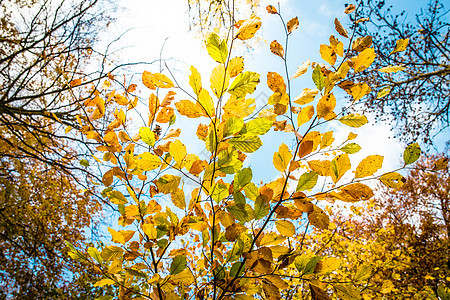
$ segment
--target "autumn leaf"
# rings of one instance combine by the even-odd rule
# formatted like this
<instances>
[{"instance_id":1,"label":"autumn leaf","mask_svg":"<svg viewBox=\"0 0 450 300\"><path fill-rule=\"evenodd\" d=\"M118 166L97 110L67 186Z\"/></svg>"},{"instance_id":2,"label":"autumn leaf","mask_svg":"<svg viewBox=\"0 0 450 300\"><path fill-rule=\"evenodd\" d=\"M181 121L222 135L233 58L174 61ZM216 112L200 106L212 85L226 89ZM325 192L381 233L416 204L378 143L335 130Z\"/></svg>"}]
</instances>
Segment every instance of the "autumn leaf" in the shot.
<instances>
[{"instance_id":1,"label":"autumn leaf","mask_svg":"<svg viewBox=\"0 0 450 300\"><path fill-rule=\"evenodd\" d=\"M305 173L302 174L299 179L298 182L296 190L298 193L298 191L309 190L315 187L316 184L318 179L318 175L316 172L312 171L311 172Z\"/></svg>"},{"instance_id":2,"label":"autumn leaf","mask_svg":"<svg viewBox=\"0 0 450 300\"><path fill-rule=\"evenodd\" d=\"M206 42L206 48L208 52L208 53L216 62L220 63L225 64L226 61L228 56L228 52L226 40L221 41L220 37L216 34L215 33L211 33L208 38Z\"/></svg>"},{"instance_id":3,"label":"autumn leaf","mask_svg":"<svg viewBox=\"0 0 450 300\"><path fill-rule=\"evenodd\" d=\"M230 60L228 64L227 71L228 72L230 77L232 78L237 76L238 75L243 71L244 67L244 61L243 57L239 56L241 57L235 57Z\"/></svg>"},{"instance_id":4,"label":"autumn leaf","mask_svg":"<svg viewBox=\"0 0 450 300\"><path fill-rule=\"evenodd\" d=\"M363 159L359 164L356 169L355 174L355 178L360 178L369 176L373 175L376 171L382 167L383 160L383 156L377 155L372 155Z\"/></svg>"},{"instance_id":5,"label":"autumn leaf","mask_svg":"<svg viewBox=\"0 0 450 300\"><path fill-rule=\"evenodd\" d=\"M344 13L349 14L353 12L356 8L357 7L353 4L348 4L350 5L347 5L344 11Z\"/></svg>"},{"instance_id":6,"label":"autumn leaf","mask_svg":"<svg viewBox=\"0 0 450 300\"><path fill-rule=\"evenodd\" d=\"M307 104L313 101L318 93L319 93L319 90L315 89L313 89L305 88L300 95L295 98L294 102L301 105Z\"/></svg>"},{"instance_id":7,"label":"autumn leaf","mask_svg":"<svg viewBox=\"0 0 450 300\"><path fill-rule=\"evenodd\" d=\"M282 45L275 40L271 42L270 47L271 52L276 55L284 59L284 50Z\"/></svg>"},{"instance_id":8,"label":"autumn leaf","mask_svg":"<svg viewBox=\"0 0 450 300\"><path fill-rule=\"evenodd\" d=\"M342 36L348 38L349 38L349 37L346 30L345 29L341 24L337 18L335 18L334 22L336 31Z\"/></svg>"},{"instance_id":9,"label":"autumn leaf","mask_svg":"<svg viewBox=\"0 0 450 300\"><path fill-rule=\"evenodd\" d=\"M331 177L334 183L337 183L347 171L351 169L351 164L347 154L341 154L333 159L331 162L330 168L331 172Z\"/></svg>"},{"instance_id":10,"label":"autumn leaf","mask_svg":"<svg viewBox=\"0 0 450 300\"><path fill-rule=\"evenodd\" d=\"M344 116L339 119L340 122L348 126L356 128L360 127L366 124L368 121L366 116L357 114L350 114L345 116Z\"/></svg>"},{"instance_id":11,"label":"autumn leaf","mask_svg":"<svg viewBox=\"0 0 450 300\"><path fill-rule=\"evenodd\" d=\"M314 106L310 105L301 109L302 110L298 113L297 122L297 126L299 127L309 121L310 121L314 114Z\"/></svg>"},{"instance_id":12,"label":"autumn leaf","mask_svg":"<svg viewBox=\"0 0 450 300\"><path fill-rule=\"evenodd\" d=\"M396 45L395 47L390 54L396 53L397 52L401 52L405 50L406 50L407 47L409 42L409 38L405 39L400 39L396 41Z\"/></svg>"},{"instance_id":13,"label":"autumn leaf","mask_svg":"<svg viewBox=\"0 0 450 300\"><path fill-rule=\"evenodd\" d=\"M266 8L267 12L271 14L278 14L278 13L275 7L271 5L268 5Z\"/></svg>"},{"instance_id":14,"label":"autumn leaf","mask_svg":"<svg viewBox=\"0 0 450 300\"><path fill-rule=\"evenodd\" d=\"M301 65L300 65L295 73L291 78L291 79L296 78L302 75L307 72L307 70L310 64L310 60L309 59L306 61Z\"/></svg>"},{"instance_id":15,"label":"autumn leaf","mask_svg":"<svg viewBox=\"0 0 450 300\"><path fill-rule=\"evenodd\" d=\"M260 81L260 75L257 73L248 71L246 72L240 73L234 80L228 89L228 92L238 98L243 97L254 92L256 88L256 87Z\"/></svg>"},{"instance_id":16,"label":"autumn leaf","mask_svg":"<svg viewBox=\"0 0 450 300\"><path fill-rule=\"evenodd\" d=\"M374 49L375 48L368 48L364 50L359 54L359 55L352 58L351 57L351 62L350 66L356 71L354 72L360 72L364 70L370 66L373 62L375 59L376 55Z\"/></svg>"},{"instance_id":17,"label":"autumn leaf","mask_svg":"<svg viewBox=\"0 0 450 300\"><path fill-rule=\"evenodd\" d=\"M404 151L403 156L403 160L404 158L405 165L411 164L418 160L420 156L421 152L420 145L419 147L418 143L415 143L408 145Z\"/></svg>"},{"instance_id":18,"label":"autumn leaf","mask_svg":"<svg viewBox=\"0 0 450 300\"><path fill-rule=\"evenodd\" d=\"M396 66L389 66L378 69L379 72L386 73L395 73L399 71L405 70L406 68L402 66L394 65Z\"/></svg>"},{"instance_id":19,"label":"autumn leaf","mask_svg":"<svg viewBox=\"0 0 450 300\"><path fill-rule=\"evenodd\" d=\"M337 56L336 57L336 53L333 48L327 45L322 44L321 46L320 44L320 54L322 58L332 66L335 64Z\"/></svg>"},{"instance_id":20,"label":"autumn leaf","mask_svg":"<svg viewBox=\"0 0 450 300\"><path fill-rule=\"evenodd\" d=\"M298 17L295 17L293 18L287 22L287 29L289 34L291 33L298 28L299 24Z\"/></svg>"},{"instance_id":21,"label":"autumn leaf","mask_svg":"<svg viewBox=\"0 0 450 300\"><path fill-rule=\"evenodd\" d=\"M242 40L246 40L252 38L260 27L261 27L261 21L259 17L252 17L252 18L245 20L240 26L238 31L236 35L236 38Z\"/></svg>"},{"instance_id":22,"label":"autumn leaf","mask_svg":"<svg viewBox=\"0 0 450 300\"><path fill-rule=\"evenodd\" d=\"M278 171L283 172L285 171L289 163L293 156L292 155L287 146L284 143L280 145L279 150L279 151L274 153L273 158L273 164Z\"/></svg>"},{"instance_id":23,"label":"autumn leaf","mask_svg":"<svg viewBox=\"0 0 450 300\"><path fill-rule=\"evenodd\" d=\"M391 188L397 188L395 189L402 187L406 181L406 180L402 175L397 172L391 172L383 175L379 178L382 183L387 186Z\"/></svg>"},{"instance_id":24,"label":"autumn leaf","mask_svg":"<svg viewBox=\"0 0 450 300\"><path fill-rule=\"evenodd\" d=\"M293 237L295 234L295 226L290 221L284 220L279 220L275 222L275 224L277 229L280 234L287 237Z\"/></svg>"}]
</instances>

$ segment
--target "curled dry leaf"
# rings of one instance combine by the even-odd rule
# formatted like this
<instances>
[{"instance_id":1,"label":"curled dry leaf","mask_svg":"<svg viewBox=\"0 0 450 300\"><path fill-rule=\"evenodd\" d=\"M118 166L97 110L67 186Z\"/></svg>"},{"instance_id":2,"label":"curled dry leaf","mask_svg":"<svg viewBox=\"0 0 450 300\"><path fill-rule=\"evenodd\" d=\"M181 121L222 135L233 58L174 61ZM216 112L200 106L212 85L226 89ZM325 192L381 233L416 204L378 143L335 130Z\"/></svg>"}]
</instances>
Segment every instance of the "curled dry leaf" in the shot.
<instances>
[{"instance_id":1,"label":"curled dry leaf","mask_svg":"<svg viewBox=\"0 0 450 300\"><path fill-rule=\"evenodd\" d=\"M270 5L269 4L266 8L267 12L271 14L278 14L278 12L274 6Z\"/></svg>"},{"instance_id":2,"label":"curled dry leaf","mask_svg":"<svg viewBox=\"0 0 450 300\"><path fill-rule=\"evenodd\" d=\"M288 33L291 33L298 28L299 24L298 17L295 17L288 21L287 25Z\"/></svg>"},{"instance_id":3,"label":"curled dry leaf","mask_svg":"<svg viewBox=\"0 0 450 300\"><path fill-rule=\"evenodd\" d=\"M275 40L271 42L270 47L271 52L276 55L282 58L284 58L284 50L281 44L276 41L278 40Z\"/></svg>"},{"instance_id":4,"label":"curled dry leaf","mask_svg":"<svg viewBox=\"0 0 450 300\"><path fill-rule=\"evenodd\" d=\"M345 7L344 13L349 14L353 12L356 8L357 7L353 4L348 4L350 5L346 6L346 9Z\"/></svg>"},{"instance_id":5,"label":"curled dry leaf","mask_svg":"<svg viewBox=\"0 0 450 300\"><path fill-rule=\"evenodd\" d=\"M298 68L294 75L291 78L291 79L296 78L302 75L307 72L308 66L310 65L310 61L309 59L306 61L300 66Z\"/></svg>"},{"instance_id":6,"label":"curled dry leaf","mask_svg":"<svg viewBox=\"0 0 450 300\"><path fill-rule=\"evenodd\" d=\"M336 17L334 22L336 31L342 36L348 38L349 38L348 34L344 27L342 25Z\"/></svg>"}]
</instances>

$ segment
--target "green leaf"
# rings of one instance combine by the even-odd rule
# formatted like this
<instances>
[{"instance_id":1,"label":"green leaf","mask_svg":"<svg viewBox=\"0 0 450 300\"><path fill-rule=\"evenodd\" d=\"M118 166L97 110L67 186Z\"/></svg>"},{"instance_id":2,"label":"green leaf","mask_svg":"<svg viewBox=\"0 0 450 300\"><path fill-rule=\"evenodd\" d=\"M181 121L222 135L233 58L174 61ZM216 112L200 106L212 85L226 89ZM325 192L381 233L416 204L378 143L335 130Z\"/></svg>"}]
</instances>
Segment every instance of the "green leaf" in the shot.
<instances>
[{"instance_id":1,"label":"green leaf","mask_svg":"<svg viewBox=\"0 0 450 300\"><path fill-rule=\"evenodd\" d=\"M104 261L112 261L122 256L123 254L123 249L119 247L115 246L108 246L102 249L101 255Z\"/></svg>"},{"instance_id":2,"label":"green leaf","mask_svg":"<svg viewBox=\"0 0 450 300\"><path fill-rule=\"evenodd\" d=\"M313 70L312 79L318 90L322 90L324 87L325 80L325 76L323 74L319 65L316 65L315 69Z\"/></svg>"},{"instance_id":3,"label":"green leaf","mask_svg":"<svg viewBox=\"0 0 450 300\"><path fill-rule=\"evenodd\" d=\"M174 258L170 266L170 274L173 275L179 274L181 272L185 269L187 265L186 256L182 255L181 255L174 257Z\"/></svg>"},{"instance_id":4,"label":"green leaf","mask_svg":"<svg viewBox=\"0 0 450 300\"><path fill-rule=\"evenodd\" d=\"M243 118L241 118L229 117L226 121L224 131L224 137L227 137L234 134L238 132L243 128L244 124Z\"/></svg>"},{"instance_id":5,"label":"green leaf","mask_svg":"<svg viewBox=\"0 0 450 300\"><path fill-rule=\"evenodd\" d=\"M340 150L348 154L353 154L358 152L362 149L361 148L358 144L354 143L350 143L339 149Z\"/></svg>"},{"instance_id":6,"label":"green leaf","mask_svg":"<svg viewBox=\"0 0 450 300\"><path fill-rule=\"evenodd\" d=\"M125 196L119 191L116 191L114 190L109 192L108 191L107 195L110 201L115 204L120 205L120 204L124 204L128 203L128 202Z\"/></svg>"},{"instance_id":7,"label":"green leaf","mask_svg":"<svg viewBox=\"0 0 450 300\"><path fill-rule=\"evenodd\" d=\"M242 262L235 262L232 266L229 272L229 276L231 277L235 277L236 276L238 271L242 264ZM245 268L241 268L239 275L241 275L244 271Z\"/></svg>"},{"instance_id":8,"label":"green leaf","mask_svg":"<svg viewBox=\"0 0 450 300\"><path fill-rule=\"evenodd\" d=\"M237 76L229 87L228 92L232 95L238 98L240 98L244 97L248 94L249 94L253 93L256 88L256 87L260 81L260 76L259 74L254 72L247 71L242 73L241 73Z\"/></svg>"},{"instance_id":9,"label":"green leaf","mask_svg":"<svg viewBox=\"0 0 450 300\"><path fill-rule=\"evenodd\" d=\"M311 258L306 265L304 270L303 275L305 275L313 273L315 268L317 264L321 258L322 257L316 256L315 256Z\"/></svg>"},{"instance_id":10,"label":"green leaf","mask_svg":"<svg viewBox=\"0 0 450 300\"><path fill-rule=\"evenodd\" d=\"M296 191L300 191L312 189L316 184L318 179L318 174L314 171L310 171L312 172L304 173L299 177L298 184L296 190Z\"/></svg>"},{"instance_id":11,"label":"green leaf","mask_svg":"<svg viewBox=\"0 0 450 300\"><path fill-rule=\"evenodd\" d=\"M220 182L219 182L214 185L211 195L211 198L217 203L218 203L225 198L229 196L229 191L226 185Z\"/></svg>"},{"instance_id":12,"label":"green leaf","mask_svg":"<svg viewBox=\"0 0 450 300\"><path fill-rule=\"evenodd\" d=\"M257 118L245 123L244 127L240 132L243 136L243 134L250 135L261 135L265 134L269 131L273 124L273 121L270 120L266 118Z\"/></svg>"},{"instance_id":13,"label":"green leaf","mask_svg":"<svg viewBox=\"0 0 450 300\"><path fill-rule=\"evenodd\" d=\"M247 222L253 219L254 217L254 212L250 205L246 204L236 204L234 205L230 205L226 208L230 214L232 214L235 219L242 222Z\"/></svg>"},{"instance_id":14,"label":"green leaf","mask_svg":"<svg viewBox=\"0 0 450 300\"><path fill-rule=\"evenodd\" d=\"M252 136L245 135L241 136L233 137L232 139L228 140L229 144L233 145L237 150L248 153L252 153L259 149L262 144L261 139L257 136Z\"/></svg>"},{"instance_id":15,"label":"green leaf","mask_svg":"<svg viewBox=\"0 0 450 300\"><path fill-rule=\"evenodd\" d=\"M244 168L238 172L236 174L234 177L234 190L235 192L238 191L244 187L249 183L251 182L252 178L252 170L248 167L249 168Z\"/></svg>"},{"instance_id":16,"label":"green leaf","mask_svg":"<svg viewBox=\"0 0 450 300\"><path fill-rule=\"evenodd\" d=\"M362 126L366 124L368 121L366 116L358 114L350 114L345 116L344 116L339 119L340 122L348 126L357 128Z\"/></svg>"},{"instance_id":17,"label":"green leaf","mask_svg":"<svg viewBox=\"0 0 450 300\"><path fill-rule=\"evenodd\" d=\"M143 142L152 147L154 146L155 142L155 135L153 131L148 127L141 127L139 130L139 134Z\"/></svg>"},{"instance_id":18,"label":"green leaf","mask_svg":"<svg viewBox=\"0 0 450 300\"><path fill-rule=\"evenodd\" d=\"M220 37L216 34L215 33L211 33L208 38L206 43L206 47L209 54L215 61L223 64L227 61L228 52L226 40L221 41Z\"/></svg>"},{"instance_id":19,"label":"green leaf","mask_svg":"<svg viewBox=\"0 0 450 300\"><path fill-rule=\"evenodd\" d=\"M418 143L415 143L408 145L406 149L404 150L403 157L405 164L406 165L411 164L418 160L420 156L421 152L420 145L419 147Z\"/></svg>"},{"instance_id":20,"label":"green leaf","mask_svg":"<svg viewBox=\"0 0 450 300\"><path fill-rule=\"evenodd\" d=\"M255 213L255 219L258 220L264 217L269 214L270 210L270 205L268 200L267 197L263 196L258 196L255 201L254 209Z\"/></svg>"},{"instance_id":21,"label":"green leaf","mask_svg":"<svg viewBox=\"0 0 450 300\"><path fill-rule=\"evenodd\" d=\"M88 160L84 159L81 159L79 162L81 166L89 167L88 166L90 165Z\"/></svg>"},{"instance_id":22,"label":"green leaf","mask_svg":"<svg viewBox=\"0 0 450 300\"><path fill-rule=\"evenodd\" d=\"M88 249L88 253L96 262L97 260L97 263L101 264L102 262L102 258L98 250L97 249L93 247L89 247Z\"/></svg>"}]
</instances>

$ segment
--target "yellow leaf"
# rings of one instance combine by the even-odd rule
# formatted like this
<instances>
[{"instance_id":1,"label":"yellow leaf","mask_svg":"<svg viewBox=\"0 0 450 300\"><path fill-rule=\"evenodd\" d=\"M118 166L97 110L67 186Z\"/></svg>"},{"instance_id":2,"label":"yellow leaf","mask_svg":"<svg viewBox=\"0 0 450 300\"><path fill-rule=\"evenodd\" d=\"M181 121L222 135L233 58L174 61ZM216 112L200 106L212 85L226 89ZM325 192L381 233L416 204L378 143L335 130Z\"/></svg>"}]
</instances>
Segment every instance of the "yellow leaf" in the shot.
<instances>
[{"instance_id":1,"label":"yellow leaf","mask_svg":"<svg viewBox=\"0 0 450 300\"><path fill-rule=\"evenodd\" d=\"M330 94L324 95L319 101L317 105L317 114L318 118L323 118L327 120L330 120L336 117L335 113L333 111L336 105L336 100L335 96L331 93Z\"/></svg>"},{"instance_id":2,"label":"yellow leaf","mask_svg":"<svg viewBox=\"0 0 450 300\"><path fill-rule=\"evenodd\" d=\"M98 281L93 285L96 287L102 287L107 285L111 285L115 284L115 281L111 279L102 279Z\"/></svg>"},{"instance_id":3,"label":"yellow leaf","mask_svg":"<svg viewBox=\"0 0 450 300\"><path fill-rule=\"evenodd\" d=\"M355 40L353 41L352 45L352 49L358 52L360 52L368 48L372 45L372 37L370 36L367 36L363 37L359 37Z\"/></svg>"},{"instance_id":4,"label":"yellow leaf","mask_svg":"<svg viewBox=\"0 0 450 300\"><path fill-rule=\"evenodd\" d=\"M180 114L189 118L197 118L204 115L204 113L201 107L195 103L189 100L182 100L174 104L177 110Z\"/></svg>"},{"instance_id":5,"label":"yellow leaf","mask_svg":"<svg viewBox=\"0 0 450 300\"><path fill-rule=\"evenodd\" d=\"M355 178L360 178L369 176L373 175L376 171L382 167L383 160L383 156L377 155L371 155L362 160L359 164L356 169L355 176Z\"/></svg>"},{"instance_id":6,"label":"yellow leaf","mask_svg":"<svg viewBox=\"0 0 450 300\"><path fill-rule=\"evenodd\" d=\"M376 56L374 49L375 48L368 48L364 50L359 54L359 55L352 58L351 61L351 65L350 65L355 71L356 72L360 72L364 70L370 66L373 62Z\"/></svg>"},{"instance_id":7,"label":"yellow leaf","mask_svg":"<svg viewBox=\"0 0 450 300\"><path fill-rule=\"evenodd\" d=\"M200 74L194 66L191 66L190 69L191 73L189 76L189 84L193 90L197 96L202 88L201 76Z\"/></svg>"},{"instance_id":8,"label":"yellow leaf","mask_svg":"<svg viewBox=\"0 0 450 300\"><path fill-rule=\"evenodd\" d=\"M135 232L136 231L131 230L127 230L117 231L113 229L108 227L108 230L109 232L112 236L112 241L116 243L124 244L127 242L134 236Z\"/></svg>"},{"instance_id":9,"label":"yellow leaf","mask_svg":"<svg viewBox=\"0 0 450 300\"><path fill-rule=\"evenodd\" d=\"M174 109L171 107L163 107L159 112L156 118L156 121L160 123L168 123L171 119L174 114Z\"/></svg>"},{"instance_id":10,"label":"yellow leaf","mask_svg":"<svg viewBox=\"0 0 450 300\"><path fill-rule=\"evenodd\" d=\"M148 152L143 153L139 155L140 158L137 162L139 169L143 170L144 171L150 171L155 169L159 167L161 164L159 157L153 154Z\"/></svg>"},{"instance_id":11,"label":"yellow leaf","mask_svg":"<svg viewBox=\"0 0 450 300\"><path fill-rule=\"evenodd\" d=\"M181 209L185 209L186 207L185 197L183 189L178 188L173 192L171 194L171 199L173 204L177 207Z\"/></svg>"},{"instance_id":12,"label":"yellow leaf","mask_svg":"<svg viewBox=\"0 0 450 300\"><path fill-rule=\"evenodd\" d=\"M323 160L325 161L317 160L312 160L308 161L308 163L309 168L312 170L319 174L317 175L324 176L328 176L332 173L330 172L331 162L328 160Z\"/></svg>"},{"instance_id":13,"label":"yellow leaf","mask_svg":"<svg viewBox=\"0 0 450 300\"><path fill-rule=\"evenodd\" d=\"M342 36L348 38L349 38L349 37L346 30L345 29L341 24L337 18L336 17L334 22L336 31Z\"/></svg>"},{"instance_id":14,"label":"yellow leaf","mask_svg":"<svg viewBox=\"0 0 450 300\"><path fill-rule=\"evenodd\" d=\"M332 67L335 63L337 58L336 53L333 48L327 45L323 44L321 44L320 47L320 54L323 60L324 60L330 64Z\"/></svg>"},{"instance_id":15,"label":"yellow leaf","mask_svg":"<svg viewBox=\"0 0 450 300\"><path fill-rule=\"evenodd\" d=\"M240 26L238 31L235 37L241 40L246 40L252 38L260 27L261 27L261 21L259 17L251 17L251 18L244 21Z\"/></svg>"},{"instance_id":16,"label":"yellow leaf","mask_svg":"<svg viewBox=\"0 0 450 300\"><path fill-rule=\"evenodd\" d=\"M313 205L313 211L308 214L308 219L311 224L312 225L318 228L323 229L327 229L329 225L330 221L328 216L322 209L315 205Z\"/></svg>"},{"instance_id":17,"label":"yellow leaf","mask_svg":"<svg viewBox=\"0 0 450 300\"><path fill-rule=\"evenodd\" d=\"M331 172L331 177L334 183L337 183L347 171L351 169L351 164L347 153L339 155L332 160L330 168Z\"/></svg>"},{"instance_id":18,"label":"yellow leaf","mask_svg":"<svg viewBox=\"0 0 450 300\"><path fill-rule=\"evenodd\" d=\"M177 176L169 174L165 174L157 180L156 184L158 188L159 191L165 194L169 194L173 192L178 188L181 178Z\"/></svg>"},{"instance_id":19,"label":"yellow leaf","mask_svg":"<svg viewBox=\"0 0 450 300\"><path fill-rule=\"evenodd\" d=\"M293 237L295 234L295 227L290 221L284 220L279 220L275 222L275 224L277 229L280 234L287 237Z\"/></svg>"},{"instance_id":20,"label":"yellow leaf","mask_svg":"<svg viewBox=\"0 0 450 300\"><path fill-rule=\"evenodd\" d=\"M404 185L404 184L406 181L406 179L400 174L396 172L392 172L384 174L380 177L380 181L385 185L392 188L399 188Z\"/></svg>"},{"instance_id":21,"label":"yellow leaf","mask_svg":"<svg viewBox=\"0 0 450 300\"><path fill-rule=\"evenodd\" d=\"M282 58L284 58L284 50L282 45L275 40L271 42L270 47L271 52L276 55Z\"/></svg>"},{"instance_id":22,"label":"yellow leaf","mask_svg":"<svg viewBox=\"0 0 450 300\"><path fill-rule=\"evenodd\" d=\"M202 89L199 94L198 97L198 102L199 104L203 109L208 117L213 117L215 114L214 107L214 103L212 98L207 90L203 89Z\"/></svg>"},{"instance_id":23,"label":"yellow leaf","mask_svg":"<svg viewBox=\"0 0 450 300\"><path fill-rule=\"evenodd\" d=\"M329 273L339 268L341 261L339 258L329 257L323 257L318 263L315 268L315 272L318 273Z\"/></svg>"},{"instance_id":24,"label":"yellow leaf","mask_svg":"<svg viewBox=\"0 0 450 300\"><path fill-rule=\"evenodd\" d=\"M157 231L155 227L151 224L148 224L146 223L142 225L142 229L146 235L147 235L149 239L156 239L157 237Z\"/></svg>"},{"instance_id":25,"label":"yellow leaf","mask_svg":"<svg viewBox=\"0 0 450 300\"><path fill-rule=\"evenodd\" d=\"M231 78L235 77L241 73L243 71L244 67L244 61L243 57L235 57L229 61L227 68L228 73Z\"/></svg>"},{"instance_id":26,"label":"yellow leaf","mask_svg":"<svg viewBox=\"0 0 450 300\"><path fill-rule=\"evenodd\" d=\"M246 117L252 113L255 109L255 99L249 98L248 99L238 98L233 96L229 98L229 99L226 103L223 108L225 112L224 116L224 120L225 119L229 117L242 117L242 118Z\"/></svg>"},{"instance_id":27,"label":"yellow leaf","mask_svg":"<svg viewBox=\"0 0 450 300\"><path fill-rule=\"evenodd\" d=\"M285 239L284 237L280 236L273 232L264 235L260 242L260 246L275 246L281 244Z\"/></svg>"},{"instance_id":28,"label":"yellow leaf","mask_svg":"<svg viewBox=\"0 0 450 300\"><path fill-rule=\"evenodd\" d=\"M354 101L356 101L360 99L366 95L371 91L371 88L365 83L354 84L350 89L352 97L353 95Z\"/></svg>"},{"instance_id":29,"label":"yellow leaf","mask_svg":"<svg viewBox=\"0 0 450 300\"><path fill-rule=\"evenodd\" d=\"M322 149L327 147L331 145L334 140L333 133L333 131L329 131L322 135L322 139L320 144L320 148Z\"/></svg>"},{"instance_id":30,"label":"yellow leaf","mask_svg":"<svg viewBox=\"0 0 450 300\"><path fill-rule=\"evenodd\" d=\"M170 88L174 86L173 82L165 75L160 73L153 73L146 71L144 71L142 75L142 80L145 86L150 89L154 90L158 87L163 88Z\"/></svg>"},{"instance_id":31,"label":"yellow leaf","mask_svg":"<svg viewBox=\"0 0 450 300\"><path fill-rule=\"evenodd\" d=\"M185 145L182 144L181 141L177 140L169 144L169 152L170 154L178 164L181 164L184 158L186 157L187 153Z\"/></svg>"},{"instance_id":32,"label":"yellow leaf","mask_svg":"<svg viewBox=\"0 0 450 300\"><path fill-rule=\"evenodd\" d=\"M273 164L278 171L283 172L285 171L289 163L292 158L292 155L287 146L284 143L280 145L279 150L279 151L274 153L273 158Z\"/></svg>"},{"instance_id":33,"label":"yellow leaf","mask_svg":"<svg viewBox=\"0 0 450 300\"><path fill-rule=\"evenodd\" d=\"M395 73L402 70L406 69L405 67L397 65L391 66L392 65L385 67L381 68L378 70L379 72L388 73Z\"/></svg>"},{"instance_id":34,"label":"yellow leaf","mask_svg":"<svg viewBox=\"0 0 450 300\"><path fill-rule=\"evenodd\" d=\"M268 72L267 77L267 84L270 89L274 92L285 93L286 91L286 85L285 85L283 77L278 74L279 73L273 72Z\"/></svg>"},{"instance_id":35,"label":"yellow leaf","mask_svg":"<svg viewBox=\"0 0 450 300\"><path fill-rule=\"evenodd\" d=\"M309 59L306 61L301 65L300 65L295 73L291 78L291 79L296 78L306 73L308 68L310 64L310 60Z\"/></svg>"},{"instance_id":36,"label":"yellow leaf","mask_svg":"<svg viewBox=\"0 0 450 300\"><path fill-rule=\"evenodd\" d=\"M65 134L67 134L72 130L72 126L68 126L65 130Z\"/></svg>"},{"instance_id":37,"label":"yellow leaf","mask_svg":"<svg viewBox=\"0 0 450 300\"><path fill-rule=\"evenodd\" d=\"M312 102L315 98L316 96L319 92L319 90L315 89L313 89L305 88L299 96L295 98L294 102L298 104L303 105Z\"/></svg>"},{"instance_id":38,"label":"yellow leaf","mask_svg":"<svg viewBox=\"0 0 450 300\"><path fill-rule=\"evenodd\" d=\"M297 118L298 126L299 127L309 121L313 117L314 113L314 106L310 105L310 106L303 107L299 113Z\"/></svg>"},{"instance_id":39,"label":"yellow leaf","mask_svg":"<svg viewBox=\"0 0 450 300\"><path fill-rule=\"evenodd\" d=\"M223 93L227 91L229 84L230 77L229 75L225 70L225 69L224 65L220 64L213 69L213 70L210 77L210 81L211 89L218 99L219 98L223 95Z\"/></svg>"},{"instance_id":40,"label":"yellow leaf","mask_svg":"<svg viewBox=\"0 0 450 300\"><path fill-rule=\"evenodd\" d=\"M395 52L400 52L406 50L407 46L409 42L409 38L405 39L400 39L396 41L396 45L394 49L390 54L397 53Z\"/></svg>"},{"instance_id":41,"label":"yellow leaf","mask_svg":"<svg viewBox=\"0 0 450 300\"><path fill-rule=\"evenodd\" d=\"M299 24L298 17L296 17L292 18L292 19L288 21L287 25L288 33L291 33L298 28Z\"/></svg>"}]
</instances>

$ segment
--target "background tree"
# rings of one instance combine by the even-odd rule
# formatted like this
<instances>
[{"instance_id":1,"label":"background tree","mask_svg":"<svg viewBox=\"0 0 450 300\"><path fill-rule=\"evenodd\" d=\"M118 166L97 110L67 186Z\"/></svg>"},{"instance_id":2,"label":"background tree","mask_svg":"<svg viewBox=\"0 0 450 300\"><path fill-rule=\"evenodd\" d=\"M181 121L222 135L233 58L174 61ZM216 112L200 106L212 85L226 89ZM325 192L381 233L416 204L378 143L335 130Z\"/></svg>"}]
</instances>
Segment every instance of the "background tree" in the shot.
<instances>
[{"instance_id":1,"label":"background tree","mask_svg":"<svg viewBox=\"0 0 450 300\"><path fill-rule=\"evenodd\" d=\"M361 290L366 298L399 299L447 299L450 295L450 290L445 288L450 284L450 248L448 227L450 178L447 166L448 158L435 156L421 159L417 166L409 172L406 183L398 189L387 190L379 186L377 195L374 199L362 205L351 207L351 214L334 211L331 219L336 225L336 230L319 232L309 238L315 248L342 260L341 268L337 271L350 281L368 280Z\"/></svg>"},{"instance_id":2,"label":"background tree","mask_svg":"<svg viewBox=\"0 0 450 300\"><path fill-rule=\"evenodd\" d=\"M94 217L101 207L100 202L90 196L90 190L82 190L74 179L56 165L51 167L37 159L21 156L22 151L13 146L26 141L33 148L27 149L30 153L44 151L47 146L43 146L35 140L31 133L24 132L20 141L12 135L7 143L0 141L0 150L3 155L0 164L0 220L0 297L20 299L84 299L101 295L101 291L93 287L96 275L93 269L69 260L65 248L64 240L66 240L83 247L86 242L91 241L91 234L98 222ZM70 146L66 143L58 146L64 147L70 154ZM47 143L57 143L53 139Z\"/></svg>"},{"instance_id":3,"label":"background tree","mask_svg":"<svg viewBox=\"0 0 450 300\"><path fill-rule=\"evenodd\" d=\"M94 50L100 33L112 19L109 10L112 6L105 1L62 1L6 0L0 2L0 179L0 252L1 292L8 297L35 299L50 299L68 297L93 297L99 291L81 280L91 280L92 272L81 274L79 265L67 261L63 241L68 240L81 246L90 239L88 232L96 226L98 220L99 202L91 197L93 172L89 173L86 169L87 161L79 162L80 156L86 153L85 142L69 132L81 125L76 116L82 112L80 104L92 96L92 84L107 74L106 69L109 58ZM89 72L89 65L96 63L95 71Z\"/></svg>"},{"instance_id":4,"label":"background tree","mask_svg":"<svg viewBox=\"0 0 450 300\"><path fill-rule=\"evenodd\" d=\"M448 8L445 1L433 0L421 3L420 11L413 16L406 10L396 15L393 11L398 7L388 6L389 1L381 0L364 0L359 3L357 16L349 15L353 24L355 18L361 20L353 27L359 37L371 36L373 45L377 53L377 57L371 67L361 72L350 75L348 79L356 81L365 80L372 86L373 91L364 103L364 111L369 111L374 113L379 121L392 123L392 128L406 141L414 141L419 139L428 144L433 144L435 135L441 132L448 132L450 99L449 85L450 75L450 25L448 21ZM385 68L390 66L397 66L394 68Z\"/></svg>"}]
</instances>

